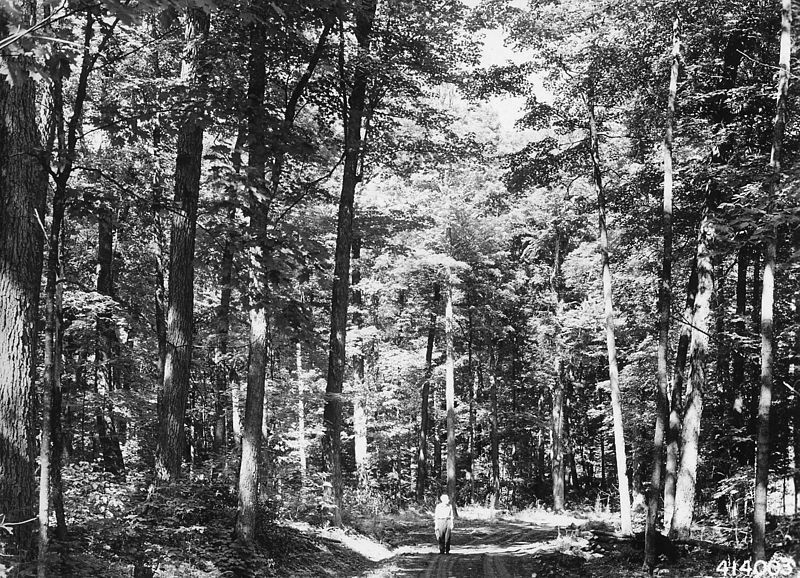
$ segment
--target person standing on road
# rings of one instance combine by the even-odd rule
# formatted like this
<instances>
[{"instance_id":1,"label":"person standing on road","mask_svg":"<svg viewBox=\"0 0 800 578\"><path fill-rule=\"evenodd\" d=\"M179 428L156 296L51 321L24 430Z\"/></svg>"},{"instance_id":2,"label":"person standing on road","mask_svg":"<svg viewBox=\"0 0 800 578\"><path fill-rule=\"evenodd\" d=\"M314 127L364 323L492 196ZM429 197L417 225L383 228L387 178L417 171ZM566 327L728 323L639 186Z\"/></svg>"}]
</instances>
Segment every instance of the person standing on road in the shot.
<instances>
[{"instance_id":1,"label":"person standing on road","mask_svg":"<svg viewBox=\"0 0 800 578\"><path fill-rule=\"evenodd\" d=\"M447 494L441 495L440 500L435 509L434 518L435 535L439 545L439 550L440 554L449 554L450 548L451 535L454 521L454 513Z\"/></svg>"}]
</instances>

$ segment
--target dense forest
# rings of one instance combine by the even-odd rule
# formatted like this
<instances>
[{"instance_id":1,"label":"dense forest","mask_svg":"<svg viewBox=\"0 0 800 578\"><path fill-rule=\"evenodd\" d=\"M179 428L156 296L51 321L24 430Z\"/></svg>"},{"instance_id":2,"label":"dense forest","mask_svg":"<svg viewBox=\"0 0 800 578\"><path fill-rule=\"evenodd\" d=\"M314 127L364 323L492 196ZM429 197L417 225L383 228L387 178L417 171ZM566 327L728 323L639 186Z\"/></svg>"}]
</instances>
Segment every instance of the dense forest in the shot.
<instances>
[{"instance_id":1,"label":"dense forest","mask_svg":"<svg viewBox=\"0 0 800 578\"><path fill-rule=\"evenodd\" d=\"M0 14L0 576L488 576L799 576L800 530L800 207L794 160L800 148L799 99L793 80L793 5L788 0L3 0ZM456 515L451 556L436 555L432 515L441 494L448 494Z\"/></svg>"}]
</instances>

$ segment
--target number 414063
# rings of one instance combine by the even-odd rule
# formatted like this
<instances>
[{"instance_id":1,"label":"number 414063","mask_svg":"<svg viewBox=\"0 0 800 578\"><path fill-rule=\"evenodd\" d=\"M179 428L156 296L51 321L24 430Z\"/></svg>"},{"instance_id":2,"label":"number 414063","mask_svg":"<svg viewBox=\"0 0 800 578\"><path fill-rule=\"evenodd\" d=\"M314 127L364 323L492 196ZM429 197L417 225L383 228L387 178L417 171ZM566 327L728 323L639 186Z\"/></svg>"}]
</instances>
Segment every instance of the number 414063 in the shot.
<instances>
[{"instance_id":1,"label":"number 414063","mask_svg":"<svg viewBox=\"0 0 800 578\"><path fill-rule=\"evenodd\" d=\"M753 563L748 559L740 563L734 560L727 559L720 562L715 570L722 576L727 577L748 576L768 578L773 577L793 577L798 575L797 570L797 566L793 558L787 556L775 555L770 561L760 560Z\"/></svg>"}]
</instances>

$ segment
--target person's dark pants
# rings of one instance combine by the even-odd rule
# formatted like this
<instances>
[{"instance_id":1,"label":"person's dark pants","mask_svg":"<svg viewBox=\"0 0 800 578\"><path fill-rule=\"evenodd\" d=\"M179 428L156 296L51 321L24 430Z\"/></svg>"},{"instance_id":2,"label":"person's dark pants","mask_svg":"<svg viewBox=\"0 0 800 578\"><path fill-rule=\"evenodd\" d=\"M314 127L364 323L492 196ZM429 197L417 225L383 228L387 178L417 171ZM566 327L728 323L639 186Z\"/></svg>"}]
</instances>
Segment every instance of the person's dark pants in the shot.
<instances>
[{"instance_id":1,"label":"person's dark pants","mask_svg":"<svg viewBox=\"0 0 800 578\"><path fill-rule=\"evenodd\" d=\"M449 519L437 519L435 522L435 533L439 546L439 550L440 554L449 554L451 537L451 524Z\"/></svg>"}]
</instances>

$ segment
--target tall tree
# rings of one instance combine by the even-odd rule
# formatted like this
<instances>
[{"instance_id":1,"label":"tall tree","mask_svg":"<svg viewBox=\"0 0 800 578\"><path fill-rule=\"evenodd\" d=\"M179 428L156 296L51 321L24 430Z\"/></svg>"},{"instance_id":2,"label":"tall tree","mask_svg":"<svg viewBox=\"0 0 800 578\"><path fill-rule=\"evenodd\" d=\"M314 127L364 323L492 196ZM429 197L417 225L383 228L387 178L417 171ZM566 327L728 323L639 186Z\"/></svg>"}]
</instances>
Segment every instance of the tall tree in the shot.
<instances>
[{"instance_id":1,"label":"tall tree","mask_svg":"<svg viewBox=\"0 0 800 578\"><path fill-rule=\"evenodd\" d=\"M457 487L455 423L455 363L454 342L455 324L453 308L453 286L452 271L449 265L444 270L445 281L445 312L444 319L445 329L444 333L445 347L445 389L447 436L447 459L446 463L447 485L447 491L452 507L456 511ZM448 245L452 245L451 236L451 228L447 227L447 234Z\"/></svg>"},{"instance_id":2,"label":"tall tree","mask_svg":"<svg viewBox=\"0 0 800 578\"><path fill-rule=\"evenodd\" d=\"M331 304L329 358L323 419L324 423L323 451L333 490L335 504L334 525L341 525L342 492L341 447L342 414L341 397L346 359L346 339L351 247L352 243L355 191L361 176L359 169L362 156L362 124L364 119L368 85L372 74L370 60L365 57L369 54L373 26L378 0L362 0L354 7L355 33L360 55L355 60L349 96L343 90L342 105L344 129L344 163L337 219L337 230ZM341 83L345 84L343 56L340 56ZM344 51L343 38L340 50Z\"/></svg>"},{"instance_id":3,"label":"tall tree","mask_svg":"<svg viewBox=\"0 0 800 578\"><path fill-rule=\"evenodd\" d=\"M672 225L673 203L673 128L680 61L680 20L676 17L673 24L673 38L666 122L663 144L663 159L664 167L662 216L663 254L658 304L659 316L659 335L657 359L656 410L651 478L645 534L645 569L652 569L657 561L656 539L656 526L662 477L665 429L669 415L668 386L668 366L669 332L671 308L671 294L672 246L673 236Z\"/></svg>"},{"instance_id":4,"label":"tall tree","mask_svg":"<svg viewBox=\"0 0 800 578\"><path fill-rule=\"evenodd\" d=\"M266 52L267 30L261 15L255 13L249 36L250 52L248 63L248 87L246 108L248 161L247 180L250 212L248 230L250 237L248 272L249 276L248 299L249 318L247 388L242 438L238 508L235 530L236 537L245 542L252 542L258 527L259 459L261 449L264 394L268 357L268 340L267 293L264 242L267 233L266 194L266 169L267 157L264 101L266 90Z\"/></svg>"},{"instance_id":5,"label":"tall tree","mask_svg":"<svg viewBox=\"0 0 800 578\"><path fill-rule=\"evenodd\" d=\"M766 227L766 237L764 243L764 264L761 299L761 383L758 407L758 429L753 522L752 554L755 560L765 559L765 536L770 448L770 413L771 409L774 363L774 334L773 319L777 232L775 222L769 221ZM782 0L781 17L780 51L776 109L771 150L766 219L771 219L781 179L781 160L786 119L786 103L789 85L791 50L791 30L792 8L791 0Z\"/></svg>"},{"instance_id":6,"label":"tall tree","mask_svg":"<svg viewBox=\"0 0 800 578\"><path fill-rule=\"evenodd\" d=\"M622 532L629 535L632 531L630 498L628 482L623 424L615 336L612 288L612 278L610 266L610 251L606 215L606 206L599 155L599 138L594 109L593 87L590 86L586 99L589 124L590 142L590 152L595 190L597 195L599 231L598 237L601 257L601 261L608 361L609 385L611 396L615 450L619 488Z\"/></svg>"},{"instance_id":7,"label":"tall tree","mask_svg":"<svg viewBox=\"0 0 800 578\"><path fill-rule=\"evenodd\" d=\"M80 70L70 120L66 120L64 115L65 103L62 62L55 67L52 80L52 133L48 139L56 148L55 152L47 151L48 156L55 156L53 207L48 238L48 252L45 279L45 319L42 424L40 448L39 527L39 574L44 577L48 552L48 527L49 521L51 480L60 483L60 455L50 447L59 447L54 435L59 429L61 416L62 318L63 279L59 278L63 270L61 261L62 243L62 232L68 200L68 185L73 172L84 107L87 97L90 76L113 34L118 20L108 27L98 45L92 46L95 29L95 15L88 9L85 16ZM60 535L65 534L64 513L57 512ZM60 493L61 488L54 488L55 493Z\"/></svg>"},{"instance_id":8,"label":"tall tree","mask_svg":"<svg viewBox=\"0 0 800 578\"><path fill-rule=\"evenodd\" d=\"M11 54L4 50L0 56L0 62L10 72L0 80L0 188L2 196L0 203L0 305L4 321L0 326L0 411L0 511L8 522L26 522L15 527L12 539L14 554L30 557L33 533L30 519L35 518L34 479L35 462L34 453L35 442L34 423L36 331L43 259L44 232L43 228L47 181L42 161L37 155L40 143L36 120L37 85L28 72L33 64L30 57L18 54ZM0 6L0 31L21 23L15 21L19 14ZM26 20L32 16L27 2L22 15Z\"/></svg>"},{"instance_id":9,"label":"tall tree","mask_svg":"<svg viewBox=\"0 0 800 578\"><path fill-rule=\"evenodd\" d=\"M184 422L189 391L191 359L193 342L194 292L194 255L203 147L204 121L204 97L199 92L207 75L206 42L209 30L210 18L203 8L190 5L185 16L185 49L181 69L181 80L187 87L188 104L180 123L175 170L174 203L170 241L169 286L167 313L165 370L158 400L158 433L155 468L157 481L170 482L179 479L185 436Z\"/></svg>"}]
</instances>

